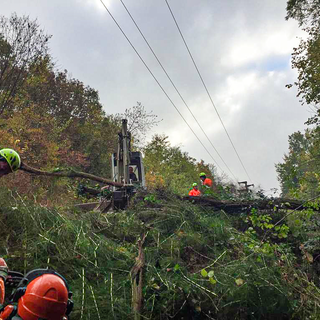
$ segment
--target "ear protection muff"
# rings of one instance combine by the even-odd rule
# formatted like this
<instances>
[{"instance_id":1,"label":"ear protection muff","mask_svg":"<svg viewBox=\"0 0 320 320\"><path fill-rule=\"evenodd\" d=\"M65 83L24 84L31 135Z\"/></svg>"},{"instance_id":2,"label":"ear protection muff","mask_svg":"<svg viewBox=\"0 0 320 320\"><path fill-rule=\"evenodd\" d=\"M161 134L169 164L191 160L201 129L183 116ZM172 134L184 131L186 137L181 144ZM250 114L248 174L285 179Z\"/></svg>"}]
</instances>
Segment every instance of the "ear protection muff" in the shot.
<instances>
[{"instance_id":1,"label":"ear protection muff","mask_svg":"<svg viewBox=\"0 0 320 320\"><path fill-rule=\"evenodd\" d=\"M23 320L17 314L17 305L9 305L4 308L2 308L1 313L1 319L12 320Z\"/></svg>"},{"instance_id":2,"label":"ear protection muff","mask_svg":"<svg viewBox=\"0 0 320 320\"><path fill-rule=\"evenodd\" d=\"M28 284L35 279L45 274L52 274L57 276L61 278L63 281L67 289L68 293L68 297L66 313L67 317L71 312L74 304L72 300L72 293L69 288L68 284L65 278L61 275L55 271L51 269L35 269L26 274L26 276L22 279L18 285L17 289L12 293L10 299L10 303L17 303L20 298L25 294L27 287Z\"/></svg>"}]
</instances>

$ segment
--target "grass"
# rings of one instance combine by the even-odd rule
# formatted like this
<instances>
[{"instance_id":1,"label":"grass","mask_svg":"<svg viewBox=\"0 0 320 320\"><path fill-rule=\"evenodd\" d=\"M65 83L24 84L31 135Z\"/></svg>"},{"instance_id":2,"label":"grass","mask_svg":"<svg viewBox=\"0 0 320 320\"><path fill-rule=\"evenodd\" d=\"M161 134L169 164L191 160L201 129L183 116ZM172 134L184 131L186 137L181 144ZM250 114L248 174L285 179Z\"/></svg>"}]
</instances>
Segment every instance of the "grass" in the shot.
<instances>
[{"instance_id":1,"label":"grass","mask_svg":"<svg viewBox=\"0 0 320 320\"><path fill-rule=\"evenodd\" d=\"M145 262L143 281L143 293L144 299L142 319L312 319L318 319L320 296L320 291L316 284L317 272L296 247L301 238L283 239L277 243L268 238L263 245L258 234L247 232L249 227L241 216L230 217L223 212L217 212L182 201L171 195L160 193L148 198L138 196L132 207L125 211L106 214L80 212L71 207L48 208L29 202L18 194L2 188L0 192L0 221L3 233L0 239L0 255L6 259L10 269L22 272L45 267L53 268L66 277L73 292L75 306L70 319L133 319L131 304L131 283L130 272L138 252L137 241L146 235L144 244Z\"/></svg>"}]
</instances>

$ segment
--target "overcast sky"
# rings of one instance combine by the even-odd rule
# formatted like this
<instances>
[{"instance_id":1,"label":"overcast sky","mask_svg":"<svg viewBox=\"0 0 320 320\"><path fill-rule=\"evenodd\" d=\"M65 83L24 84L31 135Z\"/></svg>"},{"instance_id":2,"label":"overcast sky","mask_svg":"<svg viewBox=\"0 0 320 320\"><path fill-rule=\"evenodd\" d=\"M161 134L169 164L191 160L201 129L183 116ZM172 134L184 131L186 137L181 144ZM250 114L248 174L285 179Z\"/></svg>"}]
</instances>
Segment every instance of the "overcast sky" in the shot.
<instances>
[{"instance_id":1,"label":"overcast sky","mask_svg":"<svg viewBox=\"0 0 320 320\"><path fill-rule=\"evenodd\" d=\"M309 110L300 105L294 89L288 89L284 86L296 80L297 74L291 69L290 58L293 47L297 45L302 34L295 21L286 21L286 0L168 0L169 3L215 105L249 175L252 183L266 190L279 187L274 164L280 162L288 149L288 135L305 128L304 123L310 115ZM212 163L212 159L190 130L138 57L99 0L0 0L1 14L9 17L14 11L19 15L29 15L32 20L36 18L46 33L54 36L50 41L50 52L59 69L67 69L72 76L99 91L101 101L107 113L120 113L139 102L163 120L150 134L166 134L173 145L178 145L196 159ZM205 90L164 0L123 0L128 9L188 105L225 162L239 181L249 180L230 142L215 110ZM128 15L120 0L105 0L104 2L175 105L209 151L221 169L233 177L219 157L170 83Z\"/></svg>"}]
</instances>

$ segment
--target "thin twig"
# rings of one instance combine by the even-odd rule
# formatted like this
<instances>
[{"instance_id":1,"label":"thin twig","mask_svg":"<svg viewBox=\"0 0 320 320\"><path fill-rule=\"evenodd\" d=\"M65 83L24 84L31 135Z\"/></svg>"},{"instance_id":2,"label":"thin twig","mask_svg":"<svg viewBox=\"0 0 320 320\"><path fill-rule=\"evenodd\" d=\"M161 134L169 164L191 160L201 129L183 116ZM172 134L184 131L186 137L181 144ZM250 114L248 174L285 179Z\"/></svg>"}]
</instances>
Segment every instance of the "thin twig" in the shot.
<instances>
[{"instance_id":1,"label":"thin twig","mask_svg":"<svg viewBox=\"0 0 320 320\"><path fill-rule=\"evenodd\" d=\"M91 285L89 286L92 294L96 310L98 315L98 319L101 320L101 319L98 307L94 293L92 286Z\"/></svg>"}]
</instances>

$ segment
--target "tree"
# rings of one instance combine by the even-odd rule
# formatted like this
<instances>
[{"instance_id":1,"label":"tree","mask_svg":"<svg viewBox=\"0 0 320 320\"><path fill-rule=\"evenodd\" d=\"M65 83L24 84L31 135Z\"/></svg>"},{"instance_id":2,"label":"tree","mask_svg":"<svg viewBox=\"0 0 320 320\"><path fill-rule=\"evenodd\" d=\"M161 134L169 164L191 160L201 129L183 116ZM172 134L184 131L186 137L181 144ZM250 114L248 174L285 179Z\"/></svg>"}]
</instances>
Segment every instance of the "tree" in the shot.
<instances>
[{"instance_id":1,"label":"tree","mask_svg":"<svg viewBox=\"0 0 320 320\"><path fill-rule=\"evenodd\" d=\"M298 71L298 81L294 83L298 89L298 97L301 97L301 102L314 106L316 113L313 117L308 120L308 124L320 123L320 112L319 108L320 98L320 0L289 0L287 3L287 14L286 19L295 19L299 22L299 26L308 34L307 39L301 39L299 46L295 48L292 54L292 67ZM292 87L292 83L286 87Z\"/></svg>"},{"instance_id":2,"label":"tree","mask_svg":"<svg viewBox=\"0 0 320 320\"><path fill-rule=\"evenodd\" d=\"M146 173L146 180L149 187L164 187L180 194L187 194L192 187L192 183L199 181L199 175L196 159L189 156L187 152L183 152L180 148L171 146L167 136L163 135L154 135L151 142L148 143L144 149L144 162Z\"/></svg>"},{"instance_id":3,"label":"tree","mask_svg":"<svg viewBox=\"0 0 320 320\"><path fill-rule=\"evenodd\" d=\"M149 132L152 127L157 125L161 120L156 119L159 117L151 112L147 112L141 102L137 102L137 105L125 110L124 114L117 114L120 122L122 118L128 120L128 129L131 133L134 138L133 145L136 146L142 146L144 142L146 134Z\"/></svg>"},{"instance_id":4,"label":"tree","mask_svg":"<svg viewBox=\"0 0 320 320\"><path fill-rule=\"evenodd\" d=\"M305 198L314 196L320 192L320 145L319 141L320 135L318 129L313 129L311 130L306 130L304 134L298 131L289 136L289 152L284 157L283 163L276 164L276 170L278 174L278 179L280 183L283 196L292 196Z\"/></svg>"},{"instance_id":5,"label":"tree","mask_svg":"<svg viewBox=\"0 0 320 320\"><path fill-rule=\"evenodd\" d=\"M13 109L11 102L20 87L27 77L29 68L41 58L47 55L48 48L47 46L50 36L44 34L43 30L40 30L36 20L32 20L27 16L19 17L14 13L9 19L3 16L0 16L0 87L0 114L2 114L6 108Z\"/></svg>"}]
</instances>

